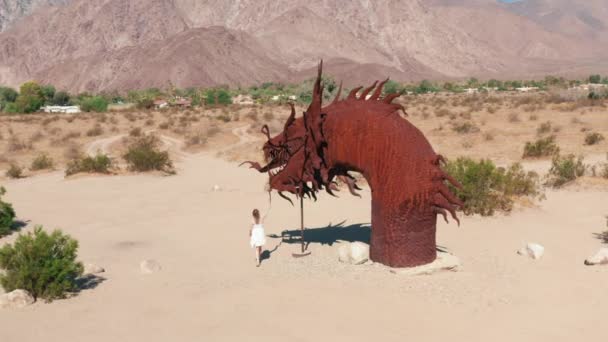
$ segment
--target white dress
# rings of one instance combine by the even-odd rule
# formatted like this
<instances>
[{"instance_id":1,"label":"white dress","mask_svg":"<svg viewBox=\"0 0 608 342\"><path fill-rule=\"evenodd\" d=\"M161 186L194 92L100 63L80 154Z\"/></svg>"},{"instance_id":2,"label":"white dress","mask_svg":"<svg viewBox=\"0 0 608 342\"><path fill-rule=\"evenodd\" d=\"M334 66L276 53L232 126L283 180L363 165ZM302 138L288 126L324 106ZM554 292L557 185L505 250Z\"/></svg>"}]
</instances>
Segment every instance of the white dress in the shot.
<instances>
[{"instance_id":1,"label":"white dress","mask_svg":"<svg viewBox=\"0 0 608 342\"><path fill-rule=\"evenodd\" d=\"M252 227L250 240L250 244L252 248L259 247L263 246L266 242L266 239L264 229L262 225L263 224L253 224Z\"/></svg>"}]
</instances>

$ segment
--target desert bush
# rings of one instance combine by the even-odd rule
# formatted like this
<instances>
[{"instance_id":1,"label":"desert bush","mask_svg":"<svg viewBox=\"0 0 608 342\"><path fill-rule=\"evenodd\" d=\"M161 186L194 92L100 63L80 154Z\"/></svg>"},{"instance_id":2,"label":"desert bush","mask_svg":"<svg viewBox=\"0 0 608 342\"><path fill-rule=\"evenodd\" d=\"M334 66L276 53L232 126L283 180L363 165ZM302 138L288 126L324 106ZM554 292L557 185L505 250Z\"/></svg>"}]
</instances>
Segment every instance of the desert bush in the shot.
<instances>
[{"instance_id":1,"label":"desert bush","mask_svg":"<svg viewBox=\"0 0 608 342\"><path fill-rule=\"evenodd\" d=\"M108 156L99 152L96 156L79 156L68 163L65 173L67 177L78 173L101 173L106 174L110 173L114 165L112 159Z\"/></svg>"},{"instance_id":2,"label":"desert bush","mask_svg":"<svg viewBox=\"0 0 608 342\"><path fill-rule=\"evenodd\" d=\"M516 113L510 113L508 119L508 121L512 123L519 122L521 121L518 114Z\"/></svg>"},{"instance_id":3,"label":"desert bush","mask_svg":"<svg viewBox=\"0 0 608 342\"><path fill-rule=\"evenodd\" d=\"M76 261L78 246L78 242L58 229L49 234L39 225L32 232L19 236L13 245L8 244L0 249L0 268L4 269L4 274L0 274L0 285L8 292L17 289L28 290L36 299L41 298L47 301L63 298L68 294L79 290L77 281L83 272L83 265Z\"/></svg>"},{"instance_id":4,"label":"desert bush","mask_svg":"<svg viewBox=\"0 0 608 342\"><path fill-rule=\"evenodd\" d=\"M451 113L448 109L444 108L442 108L435 111L435 115L436 117L440 117L449 116Z\"/></svg>"},{"instance_id":5,"label":"desert bush","mask_svg":"<svg viewBox=\"0 0 608 342\"><path fill-rule=\"evenodd\" d=\"M139 127L137 127L130 130L129 135L132 137L140 137L142 134L142 129Z\"/></svg>"},{"instance_id":6,"label":"desert bush","mask_svg":"<svg viewBox=\"0 0 608 342\"><path fill-rule=\"evenodd\" d=\"M604 178L607 179L608 179L608 163L604 163L604 164L600 166L600 170L599 175Z\"/></svg>"},{"instance_id":7,"label":"desert bush","mask_svg":"<svg viewBox=\"0 0 608 342\"><path fill-rule=\"evenodd\" d=\"M96 124L96 125L87 131L86 134L89 137L93 137L98 136L103 134L103 129L100 124Z\"/></svg>"},{"instance_id":8,"label":"desert bush","mask_svg":"<svg viewBox=\"0 0 608 342\"><path fill-rule=\"evenodd\" d=\"M533 114L529 116L529 120L531 121L535 121L538 120L538 116L535 114Z\"/></svg>"},{"instance_id":9,"label":"desert bush","mask_svg":"<svg viewBox=\"0 0 608 342\"><path fill-rule=\"evenodd\" d=\"M94 96L92 97L88 97L82 100L80 105L82 111L87 112L106 112L108 108L108 101L104 98L100 96Z\"/></svg>"},{"instance_id":10,"label":"desert bush","mask_svg":"<svg viewBox=\"0 0 608 342\"><path fill-rule=\"evenodd\" d=\"M576 157L573 153L565 156L555 155L552 160L552 165L547 176L547 179L545 184L554 187L560 187L584 175L586 168L582 156Z\"/></svg>"},{"instance_id":11,"label":"desert bush","mask_svg":"<svg viewBox=\"0 0 608 342\"><path fill-rule=\"evenodd\" d=\"M156 170L165 172L171 174L175 173L168 151L159 151L160 140L155 135L148 135L140 138L131 144L123 157L127 163L130 170L138 172L143 172Z\"/></svg>"},{"instance_id":12,"label":"desert bush","mask_svg":"<svg viewBox=\"0 0 608 342\"><path fill-rule=\"evenodd\" d=\"M31 149L31 144L29 144L23 141L13 134L11 134L7 142L7 151L10 152L16 152Z\"/></svg>"},{"instance_id":13,"label":"desert bush","mask_svg":"<svg viewBox=\"0 0 608 342\"><path fill-rule=\"evenodd\" d=\"M523 158L536 158L550 156L555 155L559 153L559 148L555 142L555 136L550 136L548 137L539 139L534 142L526 142L524 149Z\"/></svg>"},{"instance_id":14,"label":"desert bush","mask_svg":"<svg viewBox=\"0 0 608 342\"><path fill-rule=\"evenodd\" d=\"M466 134L478 132L481 130L471 122L467 121L459 123L453 123L452 126L452 130L460 134Z\"/></svg>"},{"instance_id":15,"label":"desert bush","mask_svg":"<svg viewBox=\"0 0 608 342\"><path fill-rule=\"evenodd\" d=\"M507 168L497 167L491 160L484 160L476 161L472 159L463 157L453 161L448 161L445 169L451 175L463 186L462 190L450 185L451 189L464 203L463 211L466 215L477 214L484 216L491 216L497 211L510 212L513 207L513 198L521 196L536 196L540 194L539 179L537 174L533 172L526 173L520 164L514 164Z\"/></svg>"},{"instance_id":16,"label":"desert bush","mask_svg":"<svg viewBox=\"0 0 608 342\"><path fill-rule=\"evenodd\" d=\"M53 169L54 165L54 161L53 160L48 154L42 153L37 156L32 162L30 168L30 170L34 171L41 170L49 169Z\"/></svg>"},{"instance_id":17,"label":"desert bush","mask_svg":"<svg viewBox=\"0 0 608 342\"><path fill-rule=\"evenodd\" d=\"M552 128L552 123L549 121L542 123L537 129L537 134L540 135L545 134L551 132Z\"/></svg>"},{"instance_id":18,"label":"desert bush","mask_svg":"<svg viewBox=\"0 0 608 342\"><path fill-rule=\"evenodd\" d=\"M14 220L16 215L14 210L11 204L3 201L1 196L5 195L6 191L4 187L0 187L0 237L6 236L6 235L10 234L14 226Z\"/></svg>"},{"instance_id":19,"label":"desert bush","mask_svg":"<svg viewBox=\"0 0 608 342\"><path fill-rule=\"evenodd\" d=\"M206 144L208 140L206 136L202 133L197 133L188 137L186 141L186 145L189 147L196 146L202 146Z\"/></svg>"},{"instance_id":20,"label":"desert bush","mask_svg":"<svg viewBox=\"0 0 608 342\"><path fill-rule=\"evenodd\" d=\"M14 163L11 163L8 170L5 173L6 176L10 178L15 179L22 178L23 176L23 167L20 166Z\"/></svg>"},{"instance_id":21,"label":"desert bush","mask_svg":"<svg viewBox=\"0 0 608 342\"><path fill-rule=\"evenodd\" d=\"M604 140L605 139L603 135L599 133L595 132L594 133L590 133L586 134L585 139L585 145L594 145Z\"/></svg>"}]
</instances>

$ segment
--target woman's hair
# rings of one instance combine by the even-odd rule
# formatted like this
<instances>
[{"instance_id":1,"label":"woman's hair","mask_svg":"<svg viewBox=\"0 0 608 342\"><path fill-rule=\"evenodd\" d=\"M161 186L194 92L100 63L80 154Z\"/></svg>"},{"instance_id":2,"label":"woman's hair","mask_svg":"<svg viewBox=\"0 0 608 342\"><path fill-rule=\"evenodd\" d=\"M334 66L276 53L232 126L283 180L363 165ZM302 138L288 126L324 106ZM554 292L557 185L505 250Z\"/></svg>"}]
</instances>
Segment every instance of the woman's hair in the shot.
<instances>
[{"instance_id":1,"label":"woman's hair","mask_svg":"<svg viewBox=\"0 0 608 342\"><path fill-rule=\"evenodd\" d=\"M253 216L255 220L259 222L260 218L260 214L258 209L254 209L252 213Z\"/></svg>"}]
</instances>

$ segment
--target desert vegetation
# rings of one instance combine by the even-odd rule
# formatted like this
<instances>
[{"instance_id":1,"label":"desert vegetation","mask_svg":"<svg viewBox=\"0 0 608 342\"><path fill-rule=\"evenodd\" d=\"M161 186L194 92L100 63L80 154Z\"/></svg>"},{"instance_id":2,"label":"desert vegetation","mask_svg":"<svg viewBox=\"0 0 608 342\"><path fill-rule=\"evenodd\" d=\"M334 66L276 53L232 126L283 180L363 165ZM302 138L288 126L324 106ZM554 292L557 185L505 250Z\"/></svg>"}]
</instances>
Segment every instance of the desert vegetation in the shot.
<instances>
[{"instance_id":1,"label":"desert vegetation","mask_svg":"<svg viewBox=\"0 0 608 342\"><path fill-rule=\"evenodd\" d=\"M5 187L0 187L0 238L6 235L10 234L13 229L14 225L15 216L15 212L11 204L3 201L2 196L4 196L6 192Z\"/></svg>"},{"instance_id":2,"label":"desert vegetation","mask_svg":"<svg viewBox=\"0 0 608 342\"><path fill-rule=\"evenodd\" d=\"M0 275L0 285L8 292L19 289L28 291L34 298L39 298L48 301L64 298L69 294L78 290L78 278L83 274L83 265L76 261L78 246L78 242L60 231L56 230L49 234L39 225L33 232L21 235L17 238L14 244L7 244L0 249L0 269L5 270Z\"/></svg>"}]
</instances>

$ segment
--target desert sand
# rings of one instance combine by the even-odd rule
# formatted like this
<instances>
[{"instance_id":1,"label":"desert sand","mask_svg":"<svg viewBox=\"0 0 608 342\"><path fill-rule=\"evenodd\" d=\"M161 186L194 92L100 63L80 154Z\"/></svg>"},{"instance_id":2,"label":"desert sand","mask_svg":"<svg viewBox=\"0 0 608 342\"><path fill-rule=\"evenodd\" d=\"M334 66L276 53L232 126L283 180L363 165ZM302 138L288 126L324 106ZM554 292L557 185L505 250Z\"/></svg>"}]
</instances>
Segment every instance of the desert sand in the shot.
<instances>
[{"instance_id":1,"label":"desert sand","mask_svg":"<svg viewBox=\"0 0 608 342\"><path fill-rule=\"evenodd\" d=\"M270 209L265 226L269 235L299 228L299 209L274 195L270 207L264 187L266 177L206 153L184 155L177 164L178 175L167 177L152 175L91 176L68 179L59 171L25 179L5 181L9 200L29 229L43 223L47 229L60 228L80 241L80 259L106 268L98 285L71 298L47 304L40 301L22 310L0 310L0 341L221 341L354 341L374 339L384 341L420 340L425 341L465 340L470 341L553 341L602 340L604 319L608 314L608 298L603 294L608 283L608 267L584 267L583 260L603 245L592 235L604 230L608 191L571 186L559 191L548 191L539 206L489 218L463 217L461 225L438 223L438 245L461 258L463 270L424 276L397 275L380 265L350 265L337 262L337 247L346 240L365 240L370 230L370 193L365 188L360 199L342 191L339 199L323 196L315 203L305 202L306 225L310 230L339 225L341 229L315 231L310 256L297 259L290 254L299 250L299 244L281 243L281 238L269 238L265 248L272 251L269 258L256 269L253 250L247 245L250 209L257 207L263 212ZM515 254L527 241L538 242L546 247L545 257L535 261ZM138 264L147 258L157 261L163 269L153 274L142 275ZM17 234L1 239L1 243L13 242ZM211 191L218 184L222 191Z\"/></svg>"}]
</instances>

